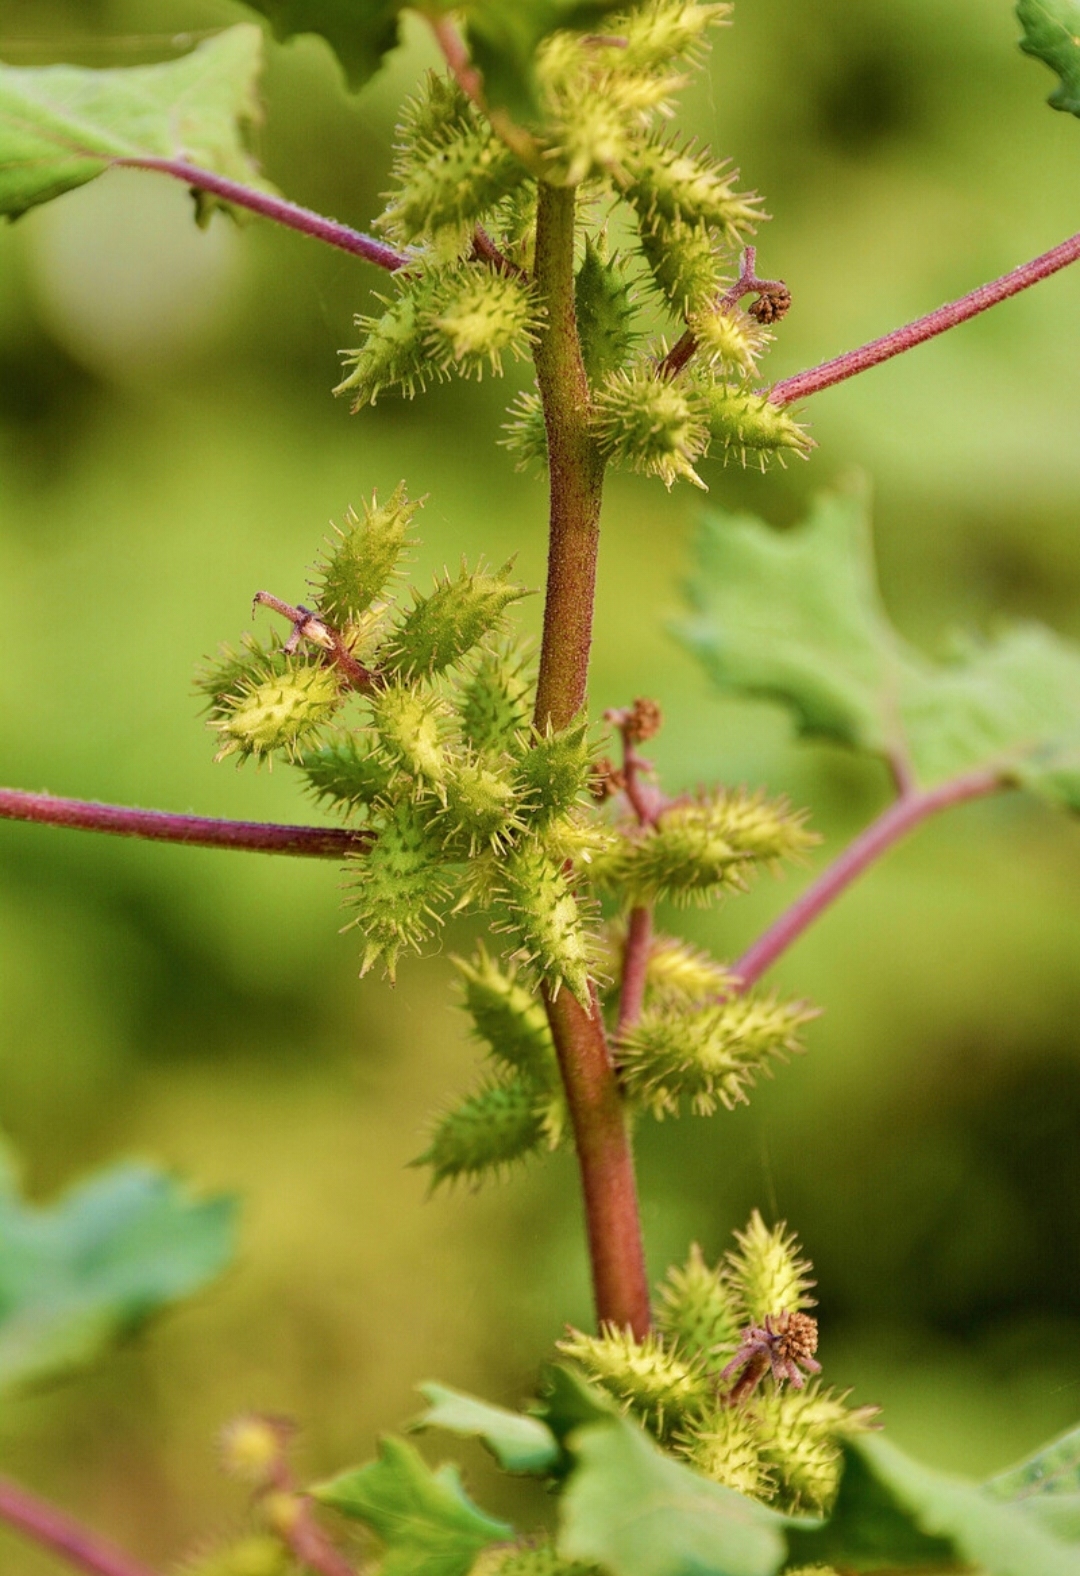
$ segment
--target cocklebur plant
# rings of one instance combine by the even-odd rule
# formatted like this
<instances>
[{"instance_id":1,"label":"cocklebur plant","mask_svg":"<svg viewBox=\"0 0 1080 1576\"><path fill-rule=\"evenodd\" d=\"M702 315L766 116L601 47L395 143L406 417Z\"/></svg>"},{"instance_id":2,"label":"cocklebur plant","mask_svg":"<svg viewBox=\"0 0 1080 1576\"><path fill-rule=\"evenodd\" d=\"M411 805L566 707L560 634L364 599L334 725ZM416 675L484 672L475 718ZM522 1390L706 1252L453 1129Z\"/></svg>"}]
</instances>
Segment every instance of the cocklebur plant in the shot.
<instances>
[{"instance_id":1,"label":"cocklebur plant","mask_svg":"<svg viewBox=\"0 0 1080 1576\"><path fill-rule=\"evenodd\" d=\"M636 1120L729 1109L795 1050L816 1008L758 989L766 969L871 861L936 810L1013 786L1080 810L1080 652L1033 625L931 664L888 625L872 580L864 501L853 492L819 502L807 523L779 538L746 517L706 516L679 637L724 692L767 697L788 709L801 733L826 736L888 763L898 798L738 960L715 959L657 925L681 907L736 896L760 868L806 859L815 839L787 800L728 785L668 792L641 751L662 723L655 700L590 717L587 684L604 472L619 465L665 483L716 481L709 461L805 458L813 445L795 403L967 319L1080 257L1080 237L894 334L767 388L760 368L792 302L784 281L759 276L751 239L764 214L727 164L672 131L677 96L731 8L692 0L483 0L444 4L331 7L318 0L263 1L279 33L322 32L357 87L392 45L403 9L429 23L448 69L427 76L402 116L387 203L370 237L283 200L259 176L244 137L257 112L258 28L232 27L169 65L112 70L0 68L0 209L12 217L120 164L168 174L195 190L200 220L216 206L259 213L367 261L388 275L336 385L355 411L451 377L495 376L531 359L536 383L513 399L504 444L547 476L551 524L542 641L534 669L513 628L523 587L510 564L446 571L431 588L403 585L418 500L360 496L327 543L304 603L260 590L255 603L287 628L225 650L199 677L218 759L291 765L337 821L319 827L263 827L0 792L3 815L172 840L339 859L362 972L394 973L404 954L434 949L457 914L484 914L489 944L457 962L460 998L486 1059L479 1084L435 1119L420 1164L434 1182L478 1182L566 1142L579 1161L598 1330L569 1331L527 1410L517 1413L429 1383L421 1426L481 1439L506 1471L535 1477L558 1498L554 1532L521 1532L472 1504L452 1466L433 1471L408 1439L386 1438L375 1461L303 1492L288 1461L289 1425L251 1414L222 1437L223 1465L251 1492L251 1529L193 1556L200 1576L351 1575L354 1561L315 1510L337 1510L376 1537L388 1575L771 1576L780 1571L978 1567L996 1576L1080 1572L1074 1528L1032 1486L1074 1484L1080 1452L1076 1435L989 1485L944 1478L903 1457L821 1372L808 1266L787 1229L755 1214L718 1265L696 1248L649 1299L630 1136ZM40 1219L8 1189L0 1222L0 1326L3 1384L90 1359L107 1338L214 1274L227 1252L227 1205L181 1206L160 1180L142 1173L100 1183ZM0 1517L94 1576L146 1576L142 1567L14 1486L0 1483ZM1080 114L1076 0L1020 0L1026 47L1061 74L1055 106Z\"/></svg>"}]
</instances>

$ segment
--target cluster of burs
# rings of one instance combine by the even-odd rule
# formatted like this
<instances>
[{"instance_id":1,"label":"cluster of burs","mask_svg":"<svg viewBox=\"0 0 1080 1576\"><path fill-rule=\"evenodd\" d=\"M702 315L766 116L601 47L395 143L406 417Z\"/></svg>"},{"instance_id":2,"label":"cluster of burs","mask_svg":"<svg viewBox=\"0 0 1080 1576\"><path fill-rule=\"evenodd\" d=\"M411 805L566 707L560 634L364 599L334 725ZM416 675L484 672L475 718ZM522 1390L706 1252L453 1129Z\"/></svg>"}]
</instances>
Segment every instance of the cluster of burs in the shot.
<instances>
[{"instance_id":1,"label":"cluster of burs","mask_svg":"<svg viewBox=\"0 0 1080 1576\"><path fill-rule=\"evenodd\" d=\"M401 955L431 943L451 915L468 910L486 913L490 930L506 934L504 960L482 951L460 967L466 1008L490 1060L480 1087L438 1121L426 1157L436 1179L475 1178L561 1141L564 1118L556 1056L537 986L570 992L588 1006L593 988L618 974L622 914L636 906L709 900L744 887L753 868L798 854L811 840L800 815L755 793L721 790L673 802L650 827L620 815L620 800L597 801L595 742L583 718L564 730L536 730L531 720L533 682L526 659L506 634L507 609L524 594L506 567L444 576L400 605L394 591L416 507L400 487L386 503L373 500L334 534L312 586L314 607L285 644L246 638L238 650L228 650L200 679L223 758L293 761L319 798L337 807L357 830L357 851L348 858L347 901L363 942L362 971L381 965L392 977ZM632 1106L661 1116L685 1103L703 1114L739 1100L771 1059L796 1048L799 1028L812 1014L805 1004L737 990L721 965L678 940L657 936L649 956L645 1011L617 1045L624 1087Z\"/></svg>"},{"instance_id":2,"label":"cluster of burs","mask_svg":"<svg viewBox=\"0 0 1080 1576\"><path fill-rule=\"evenodd\" d=\"M759 461L807 452L811 442L793 418L754 389L756 361L770 335L724 296L738 249L761 217L756 198L736 190L734 171L662 130L688 68L701 60L709 30L725 18L728 5L654 0L607 21L602 37L564 30L543 43L535 67L541 121L507 145L451 78L432 73L399 127L392 193L376 227L410 259L397 273L382 316L357 318L366 338L347 358L348 373L336 392L350 394L357 410L391 389L411 394L431 379L502 371L503 356L528 357L542 318L533 279L538 184L575 188L581 216L597 220L577 259L576 309L594 436L604 461L660 477L669 487L680 476L701 485L694 465L709 453ZM527 390L513 403L507 443L524 462L546 460L546 435L538 393ZM665 341L646 343L658 310L694 335L696 354L687 366L664 365ZM609 230L625 247L607 256Z\"/></svg>"}]
</instances>

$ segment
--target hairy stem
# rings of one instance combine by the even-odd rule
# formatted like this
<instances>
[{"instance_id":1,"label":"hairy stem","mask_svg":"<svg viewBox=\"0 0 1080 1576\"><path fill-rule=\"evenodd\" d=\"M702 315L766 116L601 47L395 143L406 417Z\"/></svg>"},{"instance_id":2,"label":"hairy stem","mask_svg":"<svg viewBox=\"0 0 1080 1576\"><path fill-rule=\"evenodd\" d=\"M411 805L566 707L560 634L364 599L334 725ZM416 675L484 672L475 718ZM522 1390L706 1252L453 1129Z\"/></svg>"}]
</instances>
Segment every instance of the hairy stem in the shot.
<instances>
[{"instance_id":1,"label":"hairy stem","mask_svg":"<svg viewBox=\"0 0 1080 1576\"><path fill-rule=\"evenodd\" d=\"M401 253L371 237L348 226L265 191L247 186L183 161L149 156L114 160L116 165L156 171L173 177L196 189L209 192L236 206L244 208L287 227L354 255L390 272L396 271L412 261L408 255Z\"/></svg>"},{"instance_id":2,"label":"hairy stem","mask_svg":"<svg viewBox=\"0 0 1080 1576\"><path fill-rule=\"evenodd\" d=\"M749 988L869 866L922 822L943 809L990 794L1007 785L994 770L982 770L959 776L929 790L908 792L895 801L850 844L744 954L733 967L741 991Z\"/></svg>"},{"instance_id":3,"label":"hairy stem","mask_svg":"<svg viewBox=\"0 0 1080 1576\"><path fill-rule=\"evenodd\" d=\"M620 1040L638 1021L643 1007L653 928L652 910L644 905L630 909L621 976L616 1038Z\"/></svg>"},{"instance_id":4,"label":"hairy stem","mask_svg":"<svg viewBox=\"0 0 1080 1576\"><path fill-rule=\"evenodd\" d=\"M591 641L604 465L589 429L589 392L577 331L574 295L575 190L540 184L536 244L536 283L546 314L535 352L536 372L545 414L550 481L549 559L535 719L538 728L565 728L584 706Z\"/></svg>"},{"instance_id":5,"label":"hairy stem","mask_svg":"<svg viewBox=\"0 0 1080 1576\"><path fill-rule=\"evenodd\" d=\"M582 1185L597 1323L629 1329L641 1340L650 1327L650 1309L634 1169L623 1103L595 995L590 1013L564 988L554 999L545 987L544 1000L557 1051L573 1127Z\"/></svg>"},{"instance_id":6,"label":"hairy stem","mask_svg":"<svg viewBox=\"0 0 1080 1576\"><path fill-rule=\"evenodd\" d=\"M6 1478L0 1478L0 1519L26 1537L91 1576L156 1576L150 1569L52 1506Z\"/></svg>"},{"instance_id":7,"label":"hairy stem","mask_svg":"<svg viewBox=\"0 0 1080 1576\"><path fill-rule=\"evenodd\" d=\"M1080 233L1046 253L917 320L867 344L777 383L768 392L769 401L777 405L787 405L837 384L960 324L1048 277L1080 259Z\"/></svg>"},{"instance_id":8,"label":"hairy stem","mask_svg":"<svg viewBox=\"0 0 1080 1576\"><path fill-rule=\"evenodd\" d=\"M18 820L178 844L309 857L339 859L368 850L373 839L367 831L237 821L130 808L11 789L0 789L0 819Z\"/></svg>"},{"instance_id":9,"label":"hairy stem","mask_svg":"<svg viewBox=\"0 0 1080 1576\"><path fill-rule=\"evenodd\" d=\"M595 589L603 465L589 431L589 393L577 329L574 300L575 191L539 184L535 279L547 314L534 357L545 415L550 472L550 521L548 575L535 718L539 730L566 728L585 705ZM632 1154L623 1104L595 990L588 1011L565 988L555 997L545 988L544 999L565 1086L580 1170L597 1319L644 1336L650 1323L648 1290Z\"/></svg>"}]
</instances>

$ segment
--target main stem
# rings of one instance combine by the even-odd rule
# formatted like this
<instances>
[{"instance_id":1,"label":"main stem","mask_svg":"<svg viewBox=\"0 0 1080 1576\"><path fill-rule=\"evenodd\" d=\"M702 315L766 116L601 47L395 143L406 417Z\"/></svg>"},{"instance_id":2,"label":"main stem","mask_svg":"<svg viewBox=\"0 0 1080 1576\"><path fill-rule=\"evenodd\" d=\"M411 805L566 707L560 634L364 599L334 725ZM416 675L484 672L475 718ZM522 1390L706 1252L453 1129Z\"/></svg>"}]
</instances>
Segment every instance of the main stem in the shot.
<instances>
[{"instance_id":1,"label":"main stem","mask_svg":"<svg viewBox=\"0 0 1080 1576\"><path fill-rule=\"evenodd\" d=\"M550 479L550 514L548 574L535 718L540 731L568 727L585 704L594 605L603 465L589 429L589 391L578 338L574 300L575 191L539 184L535 281L547 314L534 357L546 423ZM565 988L556 995L545 987L543 995L568 1101L581 1176L597 1321L629 1329L640 1340L650 1327L649 1299L634 1168L624 1107L595 991L587 1009Z\"/></svg>"},{"instance_id":2,"label":"main stem","mask_svg":"<svg viewBox=\"0 0 1080 1576\"><path fill-rule=\"evenodd\" d=\"M89 1576L156 1576L149 1568L10 1480L0 1477L0 1520L41 1546L72 1564Z\"/></svg>"}]
</instances>

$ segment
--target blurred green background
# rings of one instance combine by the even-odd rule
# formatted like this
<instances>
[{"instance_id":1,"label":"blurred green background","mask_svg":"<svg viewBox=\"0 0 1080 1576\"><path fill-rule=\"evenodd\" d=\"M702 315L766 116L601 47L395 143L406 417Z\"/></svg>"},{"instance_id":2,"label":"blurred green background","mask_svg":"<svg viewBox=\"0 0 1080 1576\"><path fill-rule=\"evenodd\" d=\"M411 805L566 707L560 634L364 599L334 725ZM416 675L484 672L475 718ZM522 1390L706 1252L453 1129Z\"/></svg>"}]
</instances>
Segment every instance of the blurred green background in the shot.
<instances>
[{"instance_id":1,"label":"blurred green background","mask_svg":"<svg viewBox=\"0 0 1080 1576\"><path fill-rule=\"evenodd\" d=\"M396 989L357 978L357 938L339 934L339 875L332 865L164 848L6 824L0 826L0 1115L38 1199L122 1153L159 1157L206 1189L240 1189L245 1199L241 1258L224 1282L85 1378L8 1404L0 1418L0 1464L160 1562L240 1520L242 1496L216 1475L214 1434L222 1420L252 1405L298 1417L302 1470L322 1473L370 1454L374 1435L415 1410L414 1383L429 1376L515 1402L566 1320L590 1318L573 1164L565 1154L484 1192L425 1196L425 1177L409 1168L431 1111L470 1080L475 1053L451 1004L447 953L470 944L465 929L448 936L443 956L404 965ZM481 552L542 583L544 495L493 443L510 388L485 381L352 417L329 397L341 348L379 281L366 266L260 224L195 231L184 190L154 176L114 174L0 232L0 610L7 635L0 681L0 782L78 796L241 817L316 819L291 774L215 769L190 685L197 659L246 628L256 588L297 598L328 521L374 488L428 493L418 574ZM796 1226L818 1270L825 1377L881 1404L896 1441L939 1464L984 1473L1080 1416L1080 828L1009 797L955 812L877 867L784 961L776 980L823 1005L807 1054L734 1115L643 1129L639 1161L650 1262L656 1275L696 1237L715 1256L754 1204ZM796 299L767 367L779 377L875 335L1054 244L1079 226L1080 124L1045 107L1051 75L1018 53L1007 0L745 0L687 101L686 123L736 159L775 217L759 237L762 271L786 278ZM809 463L763 477L707 466L712 501L790 525L811 493L858 465L873 481L884 596L903 631L932 651L950 628L1035 616L1080 639L1080 270L1073 270L913 354L817 398L808 411L820 447ZM766 785L809 806L827 858L886 801L884 775L829 748L794 747L786 720L765 707L718 702L662 629L677 604L699 497L616 476L608 490L592 699L595 709L656 695L668 720L654 752L672 789L715 779ZM293 198L364 226L385 184L395 107L432 52L417 28L360 99L346 97L329 53L314 40L270 50L260 151L268 174ZM226 25L244 13L225 0L3 0L0 55L15 63L132 63L169 56L175 32ZM733 957L808 877L800 871L688 925L723 957ZM58 1566L0 1534L5 1576L46 1576ZM467 1450L472 1482L504 1509L513 1501Z\"/></svg>"}]
</instances>

